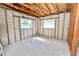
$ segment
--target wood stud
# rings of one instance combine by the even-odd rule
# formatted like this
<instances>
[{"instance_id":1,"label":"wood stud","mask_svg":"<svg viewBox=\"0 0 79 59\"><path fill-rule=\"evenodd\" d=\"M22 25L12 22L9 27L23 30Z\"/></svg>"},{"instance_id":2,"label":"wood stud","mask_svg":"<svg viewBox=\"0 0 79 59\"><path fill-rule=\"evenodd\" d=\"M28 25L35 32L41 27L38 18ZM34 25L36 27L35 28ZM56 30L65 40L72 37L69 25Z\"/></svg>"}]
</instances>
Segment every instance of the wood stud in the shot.
<instances>
[{"instance_id":1,"label":"wood stud","mask_svg":"<svg viewBox=\"0 0 79 59\"><path fill-rule=\"evenodd\" d=\"M20 30L24 31L23 32L23 41L25 38L25 29L24 28Z\"/></svg>"},{"instance_id":2,"label":"wood stud","mask_svg":"<svg viewBox=\"0 0 79 59\"><path fill-rule=\"evenodd\" d=\"M6 25L7 32L8 44L10 44L9 34L8 25L7 17L7 13L5 9L5 13Z\"/></svg>"},{"instance_id":3,"label":"wood stud","mask_svg":"<svg viewBox=\"0 0 79 59\"><path fill-rule=\"evenodd\" d=\"M16 43L16 37L15 26L15 20L13 15L13 11L12 10L13 22L14 31L14 35L15 39L14 37L15 41Z\"/></svg>"},{"instance_id":4,"label":"wood stud","mask_svg":"<svg viewBox=\"0 0 79 59\"><path fill-rule=\"evenodd\" d=\"M54 34L54 38L57 38L55 37L56 35L56 20L58 19L55 19L55 25Z\"/></svg>"},{"instance_id":5,"label":"wood stud","mask_svg":"<svg viewBox=\"0 0 79 59\"><path fill-rule=\"evenodd\" d=\"M65 13L64 11L63 19L63 23L62 34L62 41L63 39L64 34L64 30L65 20Z\"/></svg>"},{"instance_id":6,"label":"wood stud","mask_svg":"<svg viewBox=\"0 0 79 59\"><path fill-rule=\"evenodd\" d=\"M60 14L58 14L58 24L57 28L58 26L57 31L57 40L59 37L58 38L59 35L59 26L60 18Z\"/></svg>"},{"instance_id":7,"label":"wood stud","mask_svg":"<svg viewBox=\"0 0 79 59\"><path fill-rule=\"evenodd\" d=\"M20 36L20 40L22 40L21 28L20 22L20 18L18 16L19 22L19 30Z\"/></svg>"}]
</instances>

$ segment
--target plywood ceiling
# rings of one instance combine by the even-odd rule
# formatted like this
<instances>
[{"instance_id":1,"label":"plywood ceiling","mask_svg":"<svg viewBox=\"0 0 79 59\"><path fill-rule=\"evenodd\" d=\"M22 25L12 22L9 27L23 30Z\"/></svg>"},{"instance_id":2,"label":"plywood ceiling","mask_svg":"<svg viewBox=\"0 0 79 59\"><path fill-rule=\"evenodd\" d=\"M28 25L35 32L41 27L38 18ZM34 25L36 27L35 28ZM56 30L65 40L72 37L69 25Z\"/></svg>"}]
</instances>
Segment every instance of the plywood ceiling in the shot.
<instances>
[{"instance_id":1,"label":"plywood ceiling","mask_svg":"<svg viewBox=\"0 0 79 59\"><path fill-rule=\"evenodd\" d=\"M8 7L17 11L23 12L23 13L37 17L42 17L54 14L57 14L62 12L66 12L70 10L69 4L63 3L11 3L7 4L2 4Z\"/></svg>"}]
</instances>

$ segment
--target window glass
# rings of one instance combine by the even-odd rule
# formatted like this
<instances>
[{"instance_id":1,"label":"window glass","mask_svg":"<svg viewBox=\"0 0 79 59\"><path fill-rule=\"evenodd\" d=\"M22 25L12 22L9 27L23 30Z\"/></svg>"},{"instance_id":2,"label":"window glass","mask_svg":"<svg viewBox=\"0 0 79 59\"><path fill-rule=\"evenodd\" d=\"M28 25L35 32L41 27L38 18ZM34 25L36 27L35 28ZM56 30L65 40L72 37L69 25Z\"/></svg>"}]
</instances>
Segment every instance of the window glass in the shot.
<instances>
[{"instance_id":1,"label":"window glass","mask_svg":"<svg viewBox=\"0 0 79 59\"><path fill-rule=\"evenodd\" d=\"M55 19L49 19L47 20L43 20L43 28L55 28Z\"/></svg>"},{"instance_id":2,"label":"window glass","mask_svg":"<svg viewBox=\"0 0 79 59\"><path fill-rule=\"evenodd\" d=\"M21 28L32 28L32 20L31 19L21 18L20 20Z\"/></svg>"}]
</instances>

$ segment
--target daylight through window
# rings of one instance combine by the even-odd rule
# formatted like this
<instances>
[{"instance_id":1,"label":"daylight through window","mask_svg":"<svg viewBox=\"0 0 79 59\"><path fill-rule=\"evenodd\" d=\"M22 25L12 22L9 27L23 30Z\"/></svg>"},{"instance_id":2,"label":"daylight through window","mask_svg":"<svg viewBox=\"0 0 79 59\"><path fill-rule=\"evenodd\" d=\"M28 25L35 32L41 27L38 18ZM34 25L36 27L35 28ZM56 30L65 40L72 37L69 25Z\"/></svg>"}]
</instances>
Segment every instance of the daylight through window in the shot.
<instances>
[{"instance_id":1,"label":"daylight through window","mask_svg":"<svg viewBox=\"0 0 79 59\"><path fill-rule=\"evenodd\" d=\"M43 28L55 28L55 19L49 19L47 20L43 20Z\"/></svg>"},{"instance_id":2,"label":"daylight through window","mask_svg":"<svg viewBox=\"0 0 79 59\"><path fill-rule=\"evenodd\" d=\"M32 28L32 20L31 19L21 18L20 20L21 28Z\"/></svg>"}]
</instances>

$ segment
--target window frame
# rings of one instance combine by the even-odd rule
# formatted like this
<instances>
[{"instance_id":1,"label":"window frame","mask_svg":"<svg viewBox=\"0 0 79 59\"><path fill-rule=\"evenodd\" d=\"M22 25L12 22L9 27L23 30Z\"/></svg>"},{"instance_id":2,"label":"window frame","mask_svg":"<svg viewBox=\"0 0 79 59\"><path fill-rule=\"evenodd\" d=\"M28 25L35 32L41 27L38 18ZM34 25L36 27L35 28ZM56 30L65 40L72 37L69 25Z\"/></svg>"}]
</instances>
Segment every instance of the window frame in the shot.
<instances>
[{"instance_id":1,"label":"window frame","mask_svg":"<svg viewBox=\"0 0 79 59\"><path fill-rule=\"evenodd\" d=\"M31 18L21 17L20 18L20 25L21 29L30 29L33 28L33 20ZM21 20L23 20L21 19L28 20L26 19L31 20L32 27L31 25L31 27L27 27L23 28L25 27L22 28L21 24Z\"/></svg>"},{"instance_id":2,"label":"window frame","mask_svg":"<svg viewBox=\"0 0 79 59\"><path fill-rule=\"evenodd\" d=\"M41 26L42 24L42 28L46 29L55 29L56 23L56 21L57 17L53 18L50 18L42 19L43 20ZM54 19L55 24L54 22L54 28L53 27L51 28L45 28L44 25L44 20L53 20Z\"/></svg>"}]
</instances>

